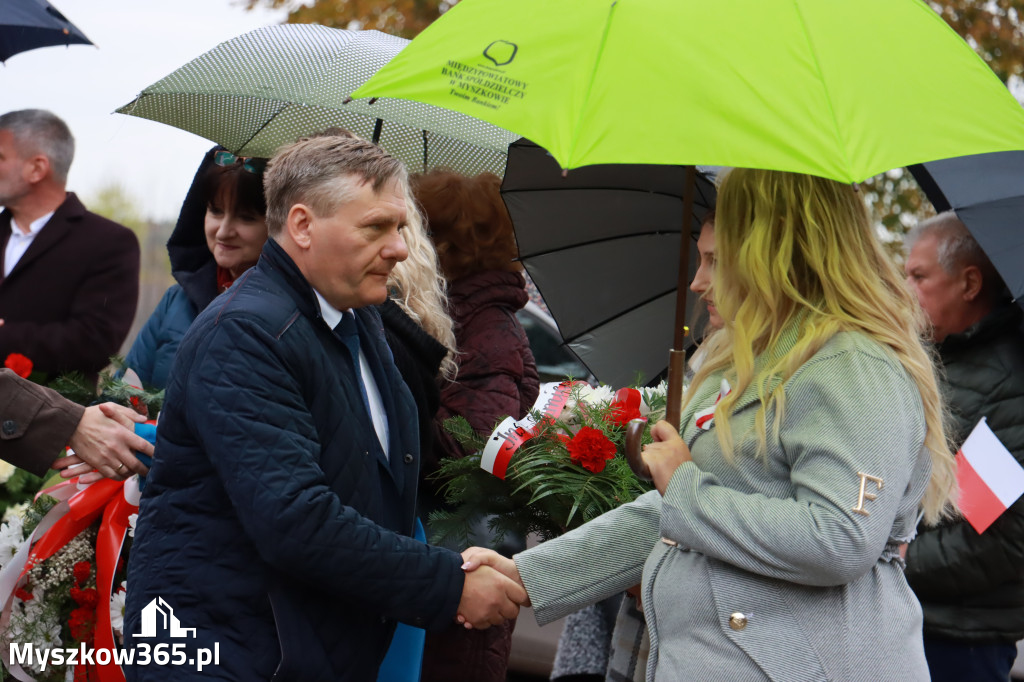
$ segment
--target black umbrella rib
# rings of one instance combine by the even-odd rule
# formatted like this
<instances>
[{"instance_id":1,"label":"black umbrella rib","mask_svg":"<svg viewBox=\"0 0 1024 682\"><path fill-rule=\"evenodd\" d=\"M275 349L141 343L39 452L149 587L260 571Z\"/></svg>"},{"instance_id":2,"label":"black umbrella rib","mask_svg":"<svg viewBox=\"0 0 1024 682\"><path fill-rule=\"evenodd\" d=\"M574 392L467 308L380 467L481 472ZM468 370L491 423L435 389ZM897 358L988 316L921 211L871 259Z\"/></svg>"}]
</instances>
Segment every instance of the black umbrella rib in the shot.
<instances>
[{"instance_id":1,"label":"black umbrella rib","mask_svg":"<svg viewBox=\"0 0 1024 682\"><path fill-rule=\"evenodd\" d=\"M574 342L584 335L592 332L596 329L609 322L623 316L652 302L676 291L676 288L671 288L642 301L631 307L622 310L611 316L600 321L588 328L577 333L570 339L562 339L567 343Z\"/></svg>"},{"instance_id":2,"label":"black umbrella rib","mask_svg":"<svg viewBox=\"0 0 1024 682\"><path fill-rule=\"evenodd\" d=\"M264 98L258 98L267 101L272 101L278 103L279 107L273 116L268 117L266 121L237 149L231 151L236 153L252 142L252 140L280 114L289 104L278 100L272 100Z\"/></svg>"},{"instance_id":3,"label":"black umbrella rib","mask_svg":"<svg viewBox=\"0 0 1024 682\"><path fill-rule=\"evenodd\" d=\"M672 235L678 235L683 234L678 230L653 230L644 232L631 233L627 235L619 235L586 241L578 241L562 247L554 248L542 251L532 252L526 255L520 254L519 259L523 261L531 259L559 253L580 247L600 244L619 240L630 239L649 236Z\"/></svg>"}]
</instances>

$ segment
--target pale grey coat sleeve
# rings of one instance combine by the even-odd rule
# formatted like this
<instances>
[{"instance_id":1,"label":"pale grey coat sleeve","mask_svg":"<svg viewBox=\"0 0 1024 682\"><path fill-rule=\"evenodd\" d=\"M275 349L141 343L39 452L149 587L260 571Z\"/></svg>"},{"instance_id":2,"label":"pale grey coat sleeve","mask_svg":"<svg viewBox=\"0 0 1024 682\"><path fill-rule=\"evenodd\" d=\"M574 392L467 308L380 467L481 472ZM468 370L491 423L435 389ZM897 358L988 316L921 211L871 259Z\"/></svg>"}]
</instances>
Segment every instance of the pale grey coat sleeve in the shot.
<instances>
[{"instance_id":1,"label":"pale grey coat sleeve","mask_svg":"<svg viewBox=\"0 0 1024 682\"><path fill-rule=\"evenodd\" d=\"M657 541L661 501L657 491L650 491L633 502L606 513L581 527L516 555L514 559L533 606L538 623L543 625L640 583L644 563Z\"/></svg>"},{"instance_id":2,"label":"pale grey coat sleeve","mask_svg":"<svg viewBox=\"0 0 1024 682\"><path fill-rule=\"evenodd\" d=\"M817 356L787 381L784 414L778 439L773 439L771 420L768 425L769 458L782 457L790 472L789 492L744 492L721 485L715 476L703 472L692 462L679 467L667 488L662 507L660 534L696 551L756 574L800 584L822 586L846 584L868 571L877 562L890 537L897 515L903 513L910 480L924 440L924 423L919 391L896 361L854 350L835 356ZM883 480L881 489L868 479L865 490L878 498L863 502L868 515L857 514L861 472ZM747 461L740 466L757 466Z\"/></svg>"}]
</instances>

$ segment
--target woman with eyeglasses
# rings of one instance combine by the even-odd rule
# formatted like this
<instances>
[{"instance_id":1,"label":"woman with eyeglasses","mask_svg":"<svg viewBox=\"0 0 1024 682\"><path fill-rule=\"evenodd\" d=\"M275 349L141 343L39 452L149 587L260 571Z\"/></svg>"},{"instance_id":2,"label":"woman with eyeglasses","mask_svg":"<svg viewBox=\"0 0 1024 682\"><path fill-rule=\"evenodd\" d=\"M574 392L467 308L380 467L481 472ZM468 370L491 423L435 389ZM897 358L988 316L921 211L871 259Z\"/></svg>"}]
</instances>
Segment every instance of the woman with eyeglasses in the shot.
<instances>
[{"instance_id":1,"label":"woman with eyeglasses","mask_svg":"<svg viewBox=\"0 0 1024 682\"><path fill-rule=\"evenodd\" d=\"M177 283L170 287L135 340L125 360L126 367L133 369L148 388L164 388L173 359L181 339L197 315L218 295L224 291L246 270L256 264L267 237L266 208L262 180L266 159L239 157L218 147L206 153L183 203L177 223L167 245L173 275Z\"/></svg>"}]
</instances>

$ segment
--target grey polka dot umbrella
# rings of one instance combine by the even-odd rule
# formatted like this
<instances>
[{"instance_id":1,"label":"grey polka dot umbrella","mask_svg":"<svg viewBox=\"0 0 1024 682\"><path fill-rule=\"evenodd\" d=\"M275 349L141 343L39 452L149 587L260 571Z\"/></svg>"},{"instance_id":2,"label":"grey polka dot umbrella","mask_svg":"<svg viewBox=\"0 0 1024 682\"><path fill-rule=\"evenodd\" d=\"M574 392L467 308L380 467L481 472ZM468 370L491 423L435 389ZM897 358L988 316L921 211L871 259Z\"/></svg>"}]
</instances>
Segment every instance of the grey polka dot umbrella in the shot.
<instances>
[{"instance_id":1,"label":"grey polka dot umbrella","mask_svg":"<svg viewBox=\"0 0 1024 682\"><path fill-rule=\"evenodd\" d=\"M315 25L289 24L265 27L226 41L143 90L140 95L116 111L165 123L209 139L243 156L269 157L282 145L330 127L343 127L364 138L374 140L417 173L443 166L469 175L487 171L503 175L507 145L518 137L508 131L467 116L434 106L400 100L381 99L371 104L366 100L347 102L348 95L406 46L409 41L376 31L348 31Z\"/></svg>"}]
</instances>

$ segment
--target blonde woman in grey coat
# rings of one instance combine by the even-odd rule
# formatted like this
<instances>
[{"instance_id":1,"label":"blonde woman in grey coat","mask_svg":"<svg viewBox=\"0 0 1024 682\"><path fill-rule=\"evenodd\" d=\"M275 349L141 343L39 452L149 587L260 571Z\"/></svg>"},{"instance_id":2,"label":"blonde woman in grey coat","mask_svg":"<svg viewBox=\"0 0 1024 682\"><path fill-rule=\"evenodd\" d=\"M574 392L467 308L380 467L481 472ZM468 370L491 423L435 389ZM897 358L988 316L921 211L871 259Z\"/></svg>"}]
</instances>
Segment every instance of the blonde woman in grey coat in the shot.
<instances>
[{"instance_id":1,"label":"blonde woman in grey coat","mask_svg":"<svg viewBox=\"0 0 1024 682\"><path fill-rule=\"evenodd\" d=\"M925 325L919 308L874 237L863 201L851 186L816 177L772 171L737 169L726 175L719 192L715 235L717 260L711 291L725 327L707 340L707 356L685 397L681 434L664 422L654 425L655 442L643 452L658 489L571 532L507 560L485 549L466 550L467 570L488 563L524 584L540 623L546 623L642 581L643 605L652 643L646 678L660 682L691 680L860 681L929 679L921 637L921 608L904 579L901 547L913 537L919 513L930 523L952 513L956 490L954 459L944 438L941 403L930 358L921 341Z\"/></svg>"}]
</instances>

